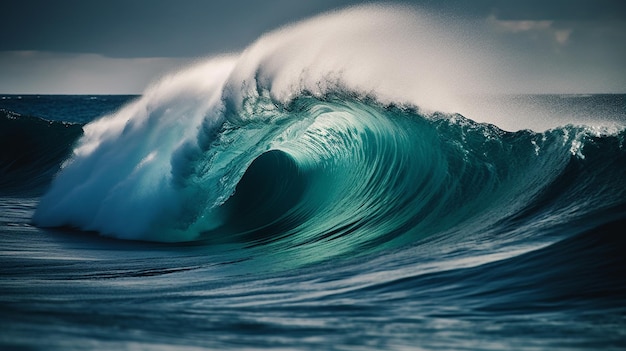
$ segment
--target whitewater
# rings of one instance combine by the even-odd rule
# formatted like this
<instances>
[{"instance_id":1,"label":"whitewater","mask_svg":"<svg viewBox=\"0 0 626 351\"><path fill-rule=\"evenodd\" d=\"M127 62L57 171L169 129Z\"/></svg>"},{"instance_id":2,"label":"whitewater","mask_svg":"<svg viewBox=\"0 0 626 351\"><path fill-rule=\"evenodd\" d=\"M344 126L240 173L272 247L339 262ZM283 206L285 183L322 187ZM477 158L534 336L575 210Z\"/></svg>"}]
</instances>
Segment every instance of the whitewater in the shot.
<instances>
[{"instance_id":1,"label":"whitewater","mask_svg":"<svg viewBox=\"0 0 626 351\"><path fill-rule=\"evenodd\" d=\"M76 117L81 97L49 97L49 107L34 95L21 105L1 105L0 248L0 345L9 349L363 349L472 349L623 349L626 345L626 295L623 228L626 224L626 119L624 95L510 97L496 109L477 109L478 94L505 82L495 46L481 41L461 23L450 24L439 17L406 7L364 6L333 12L264 34L242 52L209 58L158 79L138 97L93 97L90 118ZM537 105L550 119L509 110L511 99L541 101L560 108L557 114ZM562 115L583 105L592 113ZM16 110L26 104L28 114Z\"/></svg>"}]
</instances>

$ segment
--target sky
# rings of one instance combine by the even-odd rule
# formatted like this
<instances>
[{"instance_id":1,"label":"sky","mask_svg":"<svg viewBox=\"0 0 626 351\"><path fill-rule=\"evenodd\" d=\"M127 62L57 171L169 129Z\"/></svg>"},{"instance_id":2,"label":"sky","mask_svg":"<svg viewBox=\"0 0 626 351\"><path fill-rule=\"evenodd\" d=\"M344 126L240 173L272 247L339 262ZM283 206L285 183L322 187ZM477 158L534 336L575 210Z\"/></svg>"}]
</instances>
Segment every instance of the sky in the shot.
<instances>
[{"instance_id":1,"label":"sky","mask_svg":"<svg viewBox=\"0 0 626 351\"><path fill-rule=\"evenodd\" d=\"M322 13L365 2L349 0L246 0L112 0L104 1L64 0L3 0L0 6L0 94L140 94L148 83L170 71L178 69L204 57L240 52L265 32ZM472 0L417 0L402 2L436 15L444 21L463 21L478 30L482 39L501 49L504 59L510 62L507 78L518 83L508 85L506 93L626 93L626 0Z\"/></svg>"}]
</instances>

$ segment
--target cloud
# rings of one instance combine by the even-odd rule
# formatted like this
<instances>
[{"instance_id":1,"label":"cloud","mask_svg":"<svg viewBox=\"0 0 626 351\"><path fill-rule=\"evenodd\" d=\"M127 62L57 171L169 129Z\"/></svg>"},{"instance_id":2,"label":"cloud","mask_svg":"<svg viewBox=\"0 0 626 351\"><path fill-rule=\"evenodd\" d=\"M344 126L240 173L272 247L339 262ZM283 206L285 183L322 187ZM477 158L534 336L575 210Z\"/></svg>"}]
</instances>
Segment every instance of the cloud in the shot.
<instances>
[{"instance_id":1,"label":"cloud","mask_svg":"<svg viewBox=\"0 0 626 351\"><path fill-rule=\"evenodd\" d=\"M510 31L515 33L529 31L541 30L545 30L549 29L552 25L552 21L543 20L539 21L529 20L498 20L493 17L489 18L498 26L506 31Z\"/></svg>"},{"instance_id":2,"label":"cloud","mask_svg":"<svg viewBox=\"0 0 626 351\"><path fill-rule=\"evenodd\" d=\"M554 35L556 40L559 44L564 45L567 43L573 31L573 29L564 29L560 30L556 30L554 31Z\"/></svg>"},{"instance_id":3,"label":"cloud","mask_svg":"<svg viewBox=\"0 0 626 351\"><path fill-rule=\"evenodd\" d=\"M621 20L626 19L626 3L622 0L529 0L520 1L499 0L477 0L479 4L489 9L490 13L495 15L499 20L528 20L541 21L545 20L554 21L578 21L601 20ZM475 7L475 1L470 2L464 1L468 4Z\"/></svg>"},{"instance_id":4,"label":"cloud","mask_svg":"<svg viewBox=\"0 0 626 351\"><path fill-rule=\"evenodd\" d=\"M262 34L284 24L330 10L360 2L356 0L307 0L299 1L277 0L256 1L250 0L154 0L144 1L112 0L102 1L48 0L3 0L1 8L2 13L0 51L30 50L77 53L96 53L113 57L193 57L239 51Z\"/></svg>"},{"instance_id":5,"label":"cloud","mask_svg":"<svg viewBox=\"0 0 626 351\"><path fill-rule=\"evenodd\" d=\"M573 32L573 28L561 28L556 25L555 21L549 20L501 20L492 15L487 18L488 24L497 31L518 34L524 34L531 35L537 38L549 38L550 41L559 46L563 46L568 44L570 37Z\"/></svg>"},{"instance_id":6,"label":"cloud","mask_svg":"<svg viewBox=\"0 0 626 351\"><path fill-rule=\"evenodd\" d=\"M133 94L141 92L149 82L154 80L167 72L174 70L190 63L191 59L153 57L149 58L113 58L95 54L59 53L29 50L31 51L5 51L0 53L0 93L41 94L57 94L74 93L95 94L100 93L104 94L113 92Z\"/></svg>"}]
</instances>

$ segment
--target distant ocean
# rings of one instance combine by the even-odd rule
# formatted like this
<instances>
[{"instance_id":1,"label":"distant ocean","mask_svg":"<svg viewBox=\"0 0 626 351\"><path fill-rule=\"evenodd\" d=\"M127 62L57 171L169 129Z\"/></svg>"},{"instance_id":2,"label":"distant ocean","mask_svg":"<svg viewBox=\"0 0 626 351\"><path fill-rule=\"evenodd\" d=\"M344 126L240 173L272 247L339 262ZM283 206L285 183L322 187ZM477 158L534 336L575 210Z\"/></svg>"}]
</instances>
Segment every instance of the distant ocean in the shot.
<instances>
[{"instance_id":1,"label":"distant ocean","mask_svg":"<svg viewBox=\"0 0 626 351\"><path fill-rule=\"evenodd\" d=\"M626 342L626 95L552 95L464 96L463 109L450 111L438 106L449 103L438 75L453 74L443 68L419 67L414 63L429 53L430 30L426 38L401 38L415 17L404 17L402 8L385 11L370 7L331 14L263 37L241 54L209 59L158 80L139 96L93 95L0 95L0 350L625 350ZM414 52L403 47L421 39L427 45L403 64L392 54ZM426 58L425 63L445 63L462 56ZM388 41L390 28L398 29L398 43ZM375 45L360 45L366 29ZM438 36L433 50L444 48Z\"/></svg>"}]
</instances>

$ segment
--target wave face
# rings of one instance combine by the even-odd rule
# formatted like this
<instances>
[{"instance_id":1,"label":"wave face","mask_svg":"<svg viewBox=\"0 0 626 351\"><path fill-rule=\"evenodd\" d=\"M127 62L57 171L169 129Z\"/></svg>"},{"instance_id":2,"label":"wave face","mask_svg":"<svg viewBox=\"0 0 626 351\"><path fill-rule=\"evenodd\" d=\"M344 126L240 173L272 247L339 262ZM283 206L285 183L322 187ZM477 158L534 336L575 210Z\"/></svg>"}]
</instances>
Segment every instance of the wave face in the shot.
<instances>
[{"instance_id":1,"label":"wave face","mask_svg":"<svg viewBox=\"0 0 626 351\"><path fill-rule=\"evenodd\" d=\"M593 217L600 210L613 221L624 207L626 158L623 129L567 126L539 133L528 131L506 132L493 125L476 123L457 114L429 112L448 96L443 92L452 79L433 77L429 64L455 46L440 45L445 38L427 19L395 9L360 8L319 18L266 35L240 55L213 59L167 77L150 87L141 97L115 113L84 126L84 134L37 207L33 220L42 227L69 226L124 239L170 242L201 241L242 244L294 256L303 262L402 246L420 241L454 237L500 235L494 245L523 240L521 233L532 235L553 231L562 224ZM410 65L398 65L394 51L400 46L419 59ZM428 28L428 35L414 40L402 34L407 26ZM369 32L376 52L368 45L345 45ZM439 67L455 66L451 60Z\"/></svg>"},{"instance_id":2,"label":"wave face","mask_svg":"<svg viewBox=\"0 0 626 351\"><path fill-rule=\"evenodd\" d=\"M41 194L59 169L60 164L71 152L73 144L82 134L81 125L62 122L48 121L37 117L25 116L11 111L0 109L0 195L6 195L30 193L34 195Z\"/></svg>"}]
</instances>

